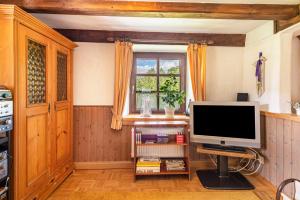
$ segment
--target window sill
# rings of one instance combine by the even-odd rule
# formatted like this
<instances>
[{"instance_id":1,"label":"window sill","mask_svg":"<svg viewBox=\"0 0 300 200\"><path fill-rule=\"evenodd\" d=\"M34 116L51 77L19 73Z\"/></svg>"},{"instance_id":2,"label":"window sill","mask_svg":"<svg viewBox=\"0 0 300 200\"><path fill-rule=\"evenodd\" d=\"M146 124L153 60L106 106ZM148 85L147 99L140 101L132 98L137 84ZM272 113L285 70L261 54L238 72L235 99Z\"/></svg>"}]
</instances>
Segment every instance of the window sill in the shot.
<instances>
[{"instance_id":1,"label":"window sill","mask_svg":"<svg viewBox=\"0 0 300 200\"><path fill-rule=\"evenodd\" d=\"M150 117L141 117L140 114L128 114L130 115L123 116L123 125L131 125L135 122L138 121L184 121L188 122L189 120L189 116L184 115L180 114L175 114L175 116L173 118L167 117L163 114L154 114Z\"/></svg>"}]
</instances>

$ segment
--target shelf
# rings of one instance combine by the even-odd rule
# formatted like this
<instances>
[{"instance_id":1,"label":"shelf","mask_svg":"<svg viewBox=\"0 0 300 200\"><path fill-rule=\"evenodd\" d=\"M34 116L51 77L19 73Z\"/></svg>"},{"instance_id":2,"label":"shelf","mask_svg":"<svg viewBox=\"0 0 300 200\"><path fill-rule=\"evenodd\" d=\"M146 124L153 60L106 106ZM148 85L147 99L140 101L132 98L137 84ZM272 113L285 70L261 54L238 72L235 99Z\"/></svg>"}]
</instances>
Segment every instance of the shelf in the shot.
<instances>
[{"instance_id":1,"label":"shelf","mask_svg":"<svg viewBox=\"0 0 300 200\"><path fill-rule=\"evenodd\" d=\"M184 157L180 158L176 157L177 158L168 158L162 159L162 161L160 167L160 172L158 173L150 173L152 172L140 173L136 172L136 175L145 176L162 175L189 175L190 172L188 171L188 167L186 158ZM180 159L184 160L185 164L185 168L187 169L183 170L179 170L175 171L176 170L171 171L167 171L165 161L166 160L168 159Z\"/></svg>"},{"instance_id":2,"label":"shelf","mask_svg":"<svg viewBox=\"0 0 300 200\"><path fill-rule=\"evenodd\" d=\"M134 126L137 127L184 127L188 125L188 123L184 121L136 121L135 123L134 121Z\"/></svg>"},{"instance_id":3,"label":"shelf","mask_svg":"<svg viewBox=\"0 0 300 200\"><path fill-rule=\"evenodd\" d=\"M198 145L197 150L198 153L209 154L223 156L234 157L243 158L254 159L255 157L255 155L251 153L247 152L243 153L237 152L230 152L219 150L206 149L201 146L199 146Z\"/></svg>"},{"instance_id":4,"label":"shelf","mask_svg":"<svg viewBox=\"0 0 300 200\"><path fill-rule=\"evenodd\" d=\"M185 115L177 115L177 114L173 117L171 118L161 114L154 114L150 116L152 117L141 117L141 115L139 114L129 114L131 115L124 116L123 119L123 124L126 125L132 125L137 121L182 121L189 122L189 117Z\"/></svg>"},{"instance_id":5,"label":"shelf","mask_svg":"<svg viewBox=\"0 0 300 200\"><path fill-rule=\"evenodd\" d=\"M8 137L2 137L4 138L0 138L0 145L1 145L8 142Z\"/></svg>"},{"instance_id":6,"label":"shelf","mask_svg":"<svg viewBox=\"0 0 300 200\"><path fill-rule=\"evenodd\" d=\"M151 176L156 175L187 175L190 173L187 171L164 171L160 170L162 171L158 173L136 173L137 176L149 176L153 175Z\"/></svg>"},{"instance_id":7,"label":"shelf","mask_svg":"<svg viewBox=\"0 0 300 200\"><path fill-rule=\"evenodd\" d=\"M176 157L164 156L160 156L161 159L187 159L187 156ZM136 156L136 158L142 158L146 156L144 156Z\"/></svg>"},{"instance_id":8,"label":"shelf","mask_svg":"<svg viewBox=\"0 0 300 200\"><path fill-rule=\"evenodd\" d=\"M0 179L0 183L2 183L4 180L6 182L8 176L9 175L5 176Z\"/></svg>"},{"instance_id":9,"label":"shelf","mask_svg":"<svg viewBox=\"0 0 300 200\"><path fill-rule=\"evenodd\" d=\"M171 145L169 146L173 145L184 146L189 145L187 143L183 143L181 144L174 142L170 142L166 143L146 143L148 144L144 143L140 144L135 144L138 146L156 146L167 145Z\"/></svg>"}]
</instances>

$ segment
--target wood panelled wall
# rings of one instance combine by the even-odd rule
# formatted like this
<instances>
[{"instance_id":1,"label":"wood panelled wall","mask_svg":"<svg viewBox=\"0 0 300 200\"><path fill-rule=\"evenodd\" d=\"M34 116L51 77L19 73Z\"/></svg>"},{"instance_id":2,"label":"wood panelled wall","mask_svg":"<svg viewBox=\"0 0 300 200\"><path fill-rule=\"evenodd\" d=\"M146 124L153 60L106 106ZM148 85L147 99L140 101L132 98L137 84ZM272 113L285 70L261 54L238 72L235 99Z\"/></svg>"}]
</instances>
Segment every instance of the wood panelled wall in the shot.
<instances>
[{"instance_id":1,"label":"wood panelled wall","mask_svg":"<svg viewBox=\"0 0 300 200\"><path fill-rule=\"evenodd\" d=\"M131 161L130 151L131 153L131 126L123 126L121 131L115 131L110 128L112 114L111 110L113 106L74 106L74 162L92 162L115 161ZM196 153L196 145L191 145L191 160L206 160L206 156Z\"/></svg>"},{"instance_id":2,"label":"wood panelled wall","mask_svg":"<svg viewBox=\"0 0 300 200\"><path fill-rule=\"evenodd\" d=\"M262 152L265 157L265 164L262 170L261 175L271 182L274 186L278 186L283 180L291 177L300 179L300 123L289 119L285 119L277 118L269 116L265 116L263 119L264 123L261 124L265 127L265 140L266 138L265 146L262 151ZM290 193L291 188L286 192Z\"/></svg>"},{"instance_id":3,"label":"wood panelled wall","mask_svg":"<svg viewBox=\"0 0 300 200\"><path fill-rule=\"evenodd\" d=\"M74 106L74 162L84 162L107 161L130 161L130 156L131 146L130 133L131 127L127 126L123 127L122 131L115 131L110 128L112 115L111 108L112 110L112 106Z\"/></svg>"},{"instance_id":4,"label":"wood panelled wall","mask_svg":"<svg viewBox=\"0 0 300 200\"><path fill-rule=\"evenodd\" d=\"M112 106L74 106L74 162L94 162L117 161L131 161L130 151L131 153L131 126L123 126L122 131L115 131L110 128L112 114L111 112ZM281 181L289 177L300 178L300 122L297 122L290 119L283 119L272 116L266 116L262 115L261 122L262 132L265 133L265 144L262 152L265 157L265 164L261 174L264 177L275 186L279 185ZM195 152L196 145L192 145L191 152L191 160L196 161L204 161L208 158Z\"/></svg>"}]
</instances>

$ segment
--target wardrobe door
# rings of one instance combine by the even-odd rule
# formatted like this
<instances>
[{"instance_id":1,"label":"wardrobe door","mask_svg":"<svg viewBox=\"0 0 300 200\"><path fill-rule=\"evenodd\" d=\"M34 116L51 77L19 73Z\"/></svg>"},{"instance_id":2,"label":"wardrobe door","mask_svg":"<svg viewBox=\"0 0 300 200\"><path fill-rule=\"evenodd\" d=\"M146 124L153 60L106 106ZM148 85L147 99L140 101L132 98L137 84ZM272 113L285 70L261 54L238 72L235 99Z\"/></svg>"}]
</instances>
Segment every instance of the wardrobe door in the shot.
<instances>
[{"instance_id":1,"label":"wardrobe door","mask_svg":"<svg viewBox=\"0 0 300 200\"><path fill-rule=\"evenodd\" d=\"M49 39L22 25L19 25L18 40L18 90L18 105L16 108L19 115L19 122L17 126L19 130L15 136L16 140L15 144L17 149L15 161L15 176L17 184L16 188L18 192L17 199L22 199L26 197L37 198L35 195L43 190L50 178L50 160L49 156L50 144L49 145L51 128L50 103L50 93L51 89L50 81L51 79L49 71L51 67L50 59L50 43Z\"/></svg>"},{"instance_id":2,"label":"wardrobe door","mask_svg":"<svg viewBox=\"0 0 300 200\"><path fill-rule=\"evenodd\" d=\"M54 128L55 132L52 136L53 147L55 150L53 157L54 168L57 168L65 164L71 160L71 145L72 138L71 129L71 123L72 119L71 112L71 66L71 57L70 50L58 44L55 44L53 55L55 55L54 62L55 62L54 73L54 81L55 85L53 94L54 110Z\"/></svg>"}]
</instances>

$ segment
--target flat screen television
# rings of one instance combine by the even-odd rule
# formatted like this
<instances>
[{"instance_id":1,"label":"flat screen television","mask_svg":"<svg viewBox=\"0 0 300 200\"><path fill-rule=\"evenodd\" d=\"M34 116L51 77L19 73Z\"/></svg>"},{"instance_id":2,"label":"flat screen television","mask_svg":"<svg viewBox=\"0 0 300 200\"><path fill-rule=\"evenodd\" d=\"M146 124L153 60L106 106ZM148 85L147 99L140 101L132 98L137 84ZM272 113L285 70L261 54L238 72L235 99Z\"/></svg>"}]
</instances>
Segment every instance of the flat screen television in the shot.
<instances>
[{"instance_id":1,"label":"flat screen television","mask_svg":"<svg viewBox=\"0 0 300 200\"><path fill-rule=\"evenodd\" d=\"M211 102L205 101L203 102L192 102L190 105L191 142L209 144L214 144L227 146L246 147L261 148L260 123L260 117L259 102Z\"/></svg>"}]
</instances>

